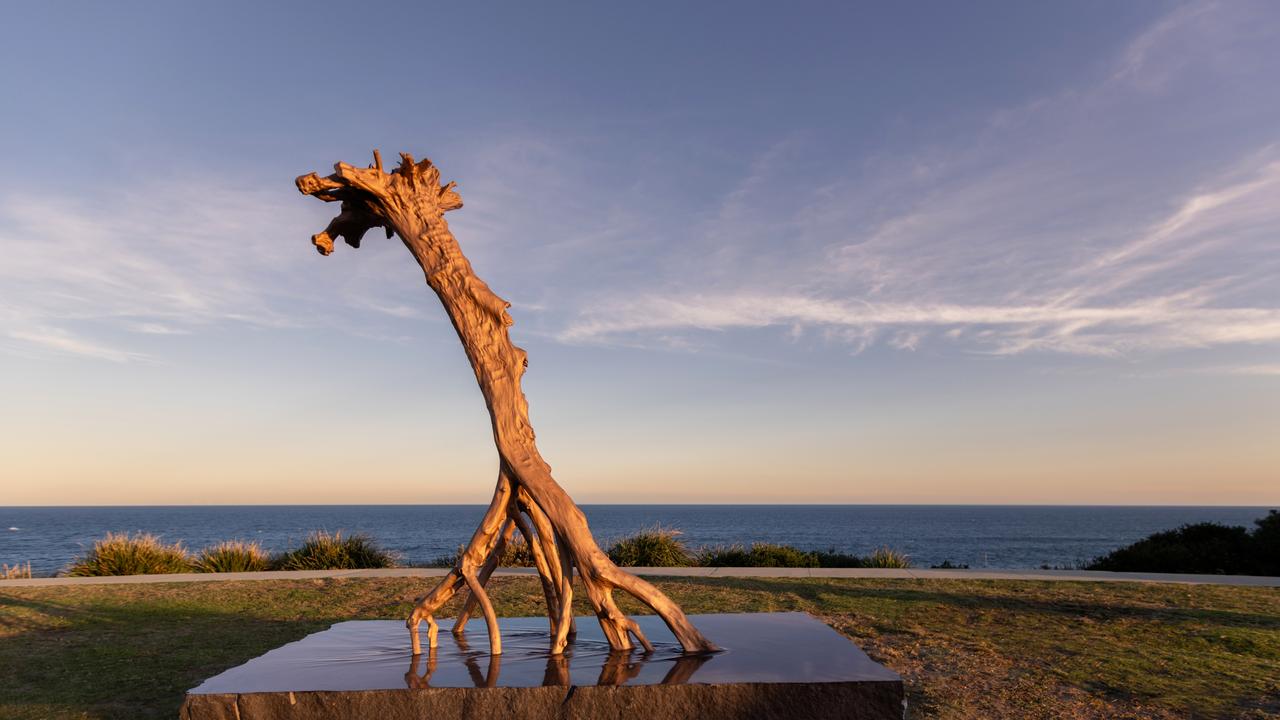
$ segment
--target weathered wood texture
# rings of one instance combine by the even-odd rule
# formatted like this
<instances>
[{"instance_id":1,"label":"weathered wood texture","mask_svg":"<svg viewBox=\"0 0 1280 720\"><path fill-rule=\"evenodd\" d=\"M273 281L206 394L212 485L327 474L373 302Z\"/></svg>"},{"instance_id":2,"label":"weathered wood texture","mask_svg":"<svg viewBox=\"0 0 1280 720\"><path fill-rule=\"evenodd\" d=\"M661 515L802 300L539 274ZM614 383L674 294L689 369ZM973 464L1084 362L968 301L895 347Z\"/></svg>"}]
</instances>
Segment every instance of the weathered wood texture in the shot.
<instances>
[{"instance_id":1,"label":"weathered wood texture","mask_svg":"<svg viewBox=\"0 0 1280 720\"><path fill-rule=\"evenodd\" d=\"M554 478L537 448L521 383L528 355L509 340L510 304L495 294L474 272L451 232L443 213L463 206L453 183L440 184L438 171L428 159L416 163L410 155L402 154L399 168L386 173L376 150L373 164L365 169L338 162L334 173L324 178L313 173L297 178L296 185L302 193L341 205L340 213L311 241L322 254L331 254L335 236L358 248L365 233L376 226L400 237L425 272L426 282L442 301L470 361L489 411L500 464L494 497L484 517L450 574L419 602L407 622L415 655L420 652L419 625L427 622L429 646L435 647L438 628L432 614L464 587L471 593L453 632L461 632L466 618L478 607L488 625L491 654L501 654L501 640L494 610L484 587L508 539L518 529L533 552L547 602L553 654L562 652L575 631L571 609L575 567L608 641L615 650L631 649L632 638L647 650L653 649L638 626L618 609L611 592L618 588L640 599L660 616L688 653L717 650L687 619L681 609L653 585L616 567L596 544L583 514Z\"/></svg>"}]
</instances>

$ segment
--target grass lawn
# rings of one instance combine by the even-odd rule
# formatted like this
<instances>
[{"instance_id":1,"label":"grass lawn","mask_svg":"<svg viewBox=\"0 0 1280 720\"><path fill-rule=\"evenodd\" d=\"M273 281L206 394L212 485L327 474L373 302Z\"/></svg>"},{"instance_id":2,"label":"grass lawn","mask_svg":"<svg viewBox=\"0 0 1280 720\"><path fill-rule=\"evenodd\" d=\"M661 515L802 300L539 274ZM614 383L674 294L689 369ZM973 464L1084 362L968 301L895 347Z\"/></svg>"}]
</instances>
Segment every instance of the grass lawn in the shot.
<instances>
[{"instance_id":1,"label":"grass lawn","mask_svg":"<svg viewBox=\"0 0 1280 720\"><path fill-rule=\"evenodd\" d=\"M661 580L658 584L689 612L807 611L820 616L907 679L911 718L1256 718L1280 716L1280 590L1268 588L1021 581L701 578ZM184 691L210 675L342 619L402 618L426 585L423 579L389 578L30 588L6 588L0 580L0 718L174 718ZM500 614L541 615L541 592L533 578L499 578L490 585ZM640 612L634 603L623 603L628 612Z\"/></svg>"}]
</instances>

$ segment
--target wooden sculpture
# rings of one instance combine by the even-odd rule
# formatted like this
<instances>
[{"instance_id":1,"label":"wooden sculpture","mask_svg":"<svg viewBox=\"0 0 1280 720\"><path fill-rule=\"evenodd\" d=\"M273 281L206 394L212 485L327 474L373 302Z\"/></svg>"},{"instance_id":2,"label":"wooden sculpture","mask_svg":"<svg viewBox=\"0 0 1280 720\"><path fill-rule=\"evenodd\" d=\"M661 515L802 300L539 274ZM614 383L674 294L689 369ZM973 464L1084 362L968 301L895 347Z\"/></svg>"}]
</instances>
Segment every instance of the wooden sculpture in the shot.
<instances>
[{"instance_id":1,"label":"wooden sculpture","mask_svg":"<svg viewBox=\"0 0 1280 720\"><path fill-rule=\"evenodd\" d=\"M487 624L491 655L501 654L501 639L495 612L484 587L516 530L522 534L532 551L547 605L551 631L551 654L561 654L575 632L572 608L574 567L577 572L612 650L632 649L631 636L647 651L654 649L637 625L618 609L611 592L620 588L642 601L661 617L687 653L717 650L688 620L680 608L653 585L618 568L596 545L583 513L553 477L537 448L520 380L528 364L525 351L513 345L508 334L510 304L495 294L473 271L448 226L443 213L463 206L453 182L441 186L439 172L428 159L417 163L406 153L397 169L385 173L379 153L375 149L373 165L365 169L338 162L332 175L323 178L313 173L296 178L299 191L327 202L341 202L341 212L311 241L324 256L332 253L336 236L357 249L365 233L376 226L399 236L425 272L426 282L443 303L471 363L489 411L500 463L494 497L480 524L450 573L418 603L407 621L414 654L420 654L419 624L426 620L430 647L436 647L438 627L432 615L464 586L470 593L452 630L458 636L477 605Z\"/></svg>"}]
</instances>

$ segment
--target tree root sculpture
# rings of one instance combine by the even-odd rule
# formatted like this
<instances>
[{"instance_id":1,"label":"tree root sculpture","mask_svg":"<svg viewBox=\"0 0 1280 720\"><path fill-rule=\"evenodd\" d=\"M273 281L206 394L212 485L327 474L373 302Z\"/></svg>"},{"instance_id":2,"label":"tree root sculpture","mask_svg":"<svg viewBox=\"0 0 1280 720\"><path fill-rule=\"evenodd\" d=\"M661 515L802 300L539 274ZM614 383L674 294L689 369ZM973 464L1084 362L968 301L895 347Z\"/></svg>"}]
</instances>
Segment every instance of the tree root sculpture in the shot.
<instances>
[{"instance_id":1,"label":"tree root sculpture","mask_svg":"<svg viewBox=\"0 0 1280 720\"><path fill-rule=\"evenodd\" d=\"M572 605L575 570L612 650L632 650L632 639L647 651L654 649L637 624L618 609L612 592L619 589L639 599L659 615L688 654L718 650L688 620L679 607L653 585L618 568L597 546L582 512L553 477L537 448L521 383L528 355L509 340L509 305L476 276L445 221L444 213L463 206L454 183L440 185L439 172L428 159L418 162L402 153L399 168L384 172L381 157L375 149L373 164L364 169L338 162L332 175L321 177L313 172L296 178L299 191L327 202L340 202L341 212L311 241L324 256L332 253L336 236L357 249L367 230L381 226L388 237L398 235L423 269L427 283L443 303L472 366L489 411L500 464L494 496L480 524L448 575L419 601L407 621L414 655L422 653L418 627L426 621L429 648L437 645L438 626L432 614L464 588L470 593L452 631L459 635L477 608L487 623L491 655L500 655L502 648L496 614L485 587L506 546L518 530L532 552L547 605L552 655L562 653L575 633Z\"/></svg>"}]
</instances>

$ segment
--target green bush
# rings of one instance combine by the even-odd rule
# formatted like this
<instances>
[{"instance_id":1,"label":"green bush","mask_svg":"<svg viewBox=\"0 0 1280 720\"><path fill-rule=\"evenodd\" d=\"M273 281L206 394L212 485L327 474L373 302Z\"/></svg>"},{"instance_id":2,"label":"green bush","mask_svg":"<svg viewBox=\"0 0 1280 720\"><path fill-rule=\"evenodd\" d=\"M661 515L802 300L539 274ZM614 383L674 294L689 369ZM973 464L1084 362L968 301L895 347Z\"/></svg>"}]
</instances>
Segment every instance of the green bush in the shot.
<instances>
[{"instance_id":1,"label":"green bush","mask_svg":"<svg viewBox=\"0 0 1280 720\"><path fill-rule=\"evenodd\" d=\"M616 565L628 567L681 567L696 564L696 558L679 538L680 531L655 526L620 539L611 544L607 551L609 557Z\"/></svg>"},{"instance_id":2,"label":"green bush","mask_svg":"<svg viewBox=\"0 0 1280 720\"><path fill-rule=\"evenodd\" d=\"M817 553L800 550L790 546L765 543L755 543L747 548L740 546L717 547L704 550L699 557L700 565L714 567L787 567L808 568L819 567Z\"/></svg>"},{"instance_id":3,"label":"green bush","mask_svg":"<svg viewBox=\"0 0 1280 720\"><path fill-rule=\"evenodd\" d=\"M94 542L93 547L66 570L69 576L114 576L148 574L186 573L192 571L192 562L190 556L180 543L165 544L156 535L141 533L133 535L110 533Z\"/></svg>"},{"instance_id":4,"label":"green bush","mask_svg":"<svg viewBox=\"0 0 1280 720\"><path fill-rule=\"evenodd\" d=\"M1256 527L1252 534L1256 564L1255 569L1258 574L1270 576L1280 576L1280 512L1271 509L1266 517L1255 520Z\"/></svg>"},{"instance_id":5,"label":"green bush","mask_svg":"<svg viewBox=\"0 0 1280 720\"><path fill-rule=\"evenodd\" d=\"M1115 571L1220 574L1279 575L1280 571L1280 513L1272 509L1268 515L1255 521L1256 528L1252 532L1241 526L1227 526L1217 523L1202 523L1185 525L1173 530L1156 533L1128 546L1116 550L1089 563L1086 569Z\"/></svg>"},{"instance_id":6,"label":"green bush","mask_svg":"<svg viewBox=\"0 0 1280 720\"><path fill-rule=\"evenodd\" d=\"M741 545L704 547L698 551L696 564L700 566L713 567L734 567L743 566L747 563L749 556L749 551Z\"/></svg>"},{"instance_id":7,"label":"green bush","mask_svg":"<svg viewBox=\"0 0 1280 720\"><path fill-rule=\"evenodd\" d=\"M194 568L197 572L214 573L264 571L270 567L270 557L257 542L231 540L201 550L194 561Z\"/></svg>"},{"instance_id":8,"label":"green bush","mask_svg":"<svg viewBox=\"0 0 1280 720\"><path fill-rule=\"evenodd\" d=\"M395 567L397 558L393 553L383 549L367 534L344 535L341 531L331 534L321 530L311 534L300 547L288 551L273 559L271 565L272 569L289 570L355 569Z\"/></svg>"},{"instance_id":9,"label":"green bush","mask_svg":"<svg viewBox=\"0 0 1280 720\"><path fill-rule=\"evenodd\" d=\"M862 557L829 549L825 551L806 551L791 546L765 543L755 543L748 547L738 545L705 549L698 555L698 564L711 567L781 567L814 568L911 568L909 558L903 554L886 547L877 550L870 556Z\"/></svg>"},{"instance_id":10,"label":"green bush","mask_svg":"<svg viewBox=\"0 0 1280 720\"><path fill-rule=\"evenodd\" d=\"M858 556L840 552L833 549L829 549L825 551L816 551L813 553L816 557L818 562L818 567L827 568L858 568L865 567L865 560Z\"/></svg>"}]
</instances>

